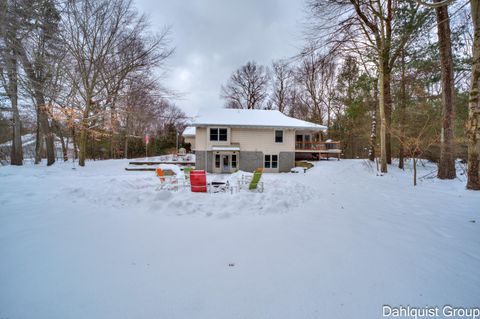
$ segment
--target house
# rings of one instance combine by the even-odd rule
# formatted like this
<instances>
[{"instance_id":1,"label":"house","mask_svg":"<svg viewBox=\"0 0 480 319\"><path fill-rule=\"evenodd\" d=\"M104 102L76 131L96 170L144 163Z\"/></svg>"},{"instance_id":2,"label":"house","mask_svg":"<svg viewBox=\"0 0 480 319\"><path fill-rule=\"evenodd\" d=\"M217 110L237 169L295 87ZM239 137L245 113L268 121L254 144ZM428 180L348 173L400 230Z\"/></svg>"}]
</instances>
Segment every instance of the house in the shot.
<instances>
[{"instance_id":1,"label":"house","mask_svg":"<svg viewBox=\"0 0 480 319\"><path fill-rule=\"evenodd\" d=\"M294 167L296 158L303 153L316 154L319 158L321 152L334 153L326 148L327 143L321 141L321 133L328 129L324 126L289 117L276 110L258 110L220 109L197 117L192 124L193 129L189 129L185 137L191 144L196 156L196 168L205 170L214 173L230 173L240 169L244 171L253 171L257 168L264 168L264 172L288 172Z\"/></svg>"},{"instance_id":2,"label":"house","mask_svg":"<svg viewBox=\"0 0 480 319\"><path fill-rule=\"evenodd\" d=\"M184 143L186 144L190 144L191 151L195 149L195 136L196 128L192 126L188 126L190 127L186 127L183 132L182 135L184 138Z\"/></svg>"}]
</instances>

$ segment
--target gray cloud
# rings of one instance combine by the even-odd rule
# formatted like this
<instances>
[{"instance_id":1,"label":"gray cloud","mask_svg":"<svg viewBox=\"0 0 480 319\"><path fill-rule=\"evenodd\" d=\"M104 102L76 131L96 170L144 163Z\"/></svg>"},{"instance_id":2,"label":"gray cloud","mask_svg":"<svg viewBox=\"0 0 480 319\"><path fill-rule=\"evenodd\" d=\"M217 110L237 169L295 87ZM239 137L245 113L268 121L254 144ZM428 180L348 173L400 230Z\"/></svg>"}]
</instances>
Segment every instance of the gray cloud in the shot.
<instances>
[{"instance_id":1,"label":"gray cloud","mask_svg":"<svg viewBox=\"0 0 480 319\"><path fill-rule=\"evenodd\" d=\"M165 81L167 86L186 95L176 103L189 115L196 115L199 110L206 108L221 108L224 102L219 98L220 87L235 69L249 60L254 60L259 63L269 65L272 60L289 57L297 53L302 43L302 23L304 16L303 1L273 0L257 1L253 0L235 1L209 0L136 0L136 5L140 12L145 13L149 16L153 29L159 30L166 25L172 26L172 44L176 49L175 55L168 61L169 70Z\"/></svg>"}]
</instances>

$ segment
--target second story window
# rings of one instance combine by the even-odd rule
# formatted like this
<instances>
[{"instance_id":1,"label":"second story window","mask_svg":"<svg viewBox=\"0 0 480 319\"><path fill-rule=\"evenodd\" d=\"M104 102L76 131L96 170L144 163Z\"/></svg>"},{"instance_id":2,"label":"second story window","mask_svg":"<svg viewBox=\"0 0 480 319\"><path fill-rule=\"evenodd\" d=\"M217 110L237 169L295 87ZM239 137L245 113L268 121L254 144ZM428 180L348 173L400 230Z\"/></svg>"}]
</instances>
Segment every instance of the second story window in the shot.
<instances>
[{"instance_id":1,"label":"second story window","mask_svg":"<svg viewBox=\"0 0 480 319\"><path fill-rule=\"evenodd\" d=\"M226 141L228 140L227 135L227 128L210 128L210 141Z\"/></svg>"},{"instance_id":2,"label":"second story window","mask_svg":"<svg viewBox=\"0 0 480 319\"><path fill-rule=\"evenodd\" d=\"M283 130L275 130L275 143L283 143Z\"/></svg>"}]
</instances>

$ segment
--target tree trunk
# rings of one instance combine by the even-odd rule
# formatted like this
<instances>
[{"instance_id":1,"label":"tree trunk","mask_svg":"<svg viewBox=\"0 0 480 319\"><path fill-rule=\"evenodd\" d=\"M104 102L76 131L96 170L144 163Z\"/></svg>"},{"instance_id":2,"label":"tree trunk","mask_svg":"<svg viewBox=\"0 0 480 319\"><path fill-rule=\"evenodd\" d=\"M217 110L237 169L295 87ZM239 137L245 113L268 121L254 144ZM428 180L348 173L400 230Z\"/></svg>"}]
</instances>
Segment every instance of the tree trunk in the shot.
<instances>
[{"instance_id":1,"label":"tree trunk","mask_svg":"<svg viewBox=\"0 0 480 319\"><path fill-rule=\"evenodd\" d=\"M469 104L469 113L466 130L468 149L468 172L467 189L480 190L480 99L479 95L480 85L480 0L471 0L471 13L474 31L473 48L473 58Z\"/></svg>"},{"instance_id":2,"label":"tree trunk","mask_svg":"<svg viewBox=\"0 0 480 319\"><path fill-rule=\"evenodd\" d=\"M87 95L86 104L81 123L81 130L79 140L80 138L79 145L79 166L85 166L86 154L87 137L89 126L89 118L91 102L91 99L89 95Z\"/></svg>"},{"instance_id":3,"label":"tree trunk","mask_svg":"<svg viewBox=\"0 0 480 319\"><path fill-rule=\"evenodd\" d=\"M10 158L11 165L23 165L23 147L21 137L21 121L18 108L18 64L17 53L15 49L15 40L17 36L16 9L16 2L11 9L12 17L7 13L7 9L10 4L2 0L0 7L2 14L2 23L7 22L2 33L3 37L4 48L2 54L4 58L6 69L8 82L5 80L2 84L4 85L6 93L11 103L11 107L13 115L12 144Z\"/></svg>"},{"instance_id":4,"label":"tree trunk","mask_svg":"<svg viewBox=\"0 0 480 319\"><path fill-rule=\"evenodd\" d=\"M40 151L42 147L37 147L42 144L41 138L42 140L44 136L46 140L46 145L47 165L50 166L55 162L55 156L54 139L48 118L48 112L45 100L44 88L43 85L44 78L39 78L37 74L45 72L43 62L40 57L36 57L36 61L33 63L29 60L26 52L20 40L16 39L15 45L27 76L30 88L33 92L33 97L36 103L37 123L37 143L35 159L35 163L38 164L41 159Z\"/></svg>"},{"instance_id":5,"label":"tree trunk","mask_svg":"<svg viewBox=\"0 0 480 319\"><path fill-rule=\"evenodd\" d=\"M85 166L86 152L87 136L87 132L88 126L86 122L86 118L85 120L82 120L82 123L80 135L79 140L80 138L79 145L79 166Z\"/></svg>"},{"instance_id":6,"label":"tree trunk","mask_svg":"<svg viewBox=\"0 0 480 319\"><path fill-rule=\"evenodd\" d=\"M113 98L110 104L111 105L110 116L110 122L111 128L110 135L111 133L110 140L110 158L114 159L116 156L117 150L115 142L116 126L116 113L115 115L116 109L116 98Z\"/></svg>"},{"instance_id":7,"label":"tree trunk","mask_svg":"<svg viewBox=\"0 0 480 319\"><path fill-rule=\"evenodd\" d=\"M448 10L448 6L444 5L436 8L438 38L439 42L439 48L441 71L442 93L442 119L441 142L440 159L438 167L438 173L437 177L441 179L453 179L456 177L454 152L454 130L455 108L454 74L453 69L453 59L452 54L450 24ZM436 0L437 3L443 0Z\"/></svg>"},{"instance_id":8,"label":"tree trunk","mask_svg":"<svg viewBox=\"0 0 480 319\"><path fill-rule=\"evenodd\" d=\"M128 135L126 135L125 138L124 154L124 158L127 159L128 157Z\"/></svg>"},{"instance_id":9,"label":"tree trunk","mask_svg":"<svg viewBox=\"0 0 480 319\"><path fill-rule=\"evenodd\" d=\"M129 140L128 136L129 132L129 126L130 114L128 109L127 108L127 112L125 124L125 139L124 154L124 158L127 159L128 157L128 146Z\"/></svg>"},{"instance_id":10,"label":"tree trunk","mask_svg":"<svg viewBox=\"0 0 480 319\"><path fill-rule=\"evenodd\" d=\"M74 160L78 158L77 143L76 135L75 126L76 125L72 124L72 135L73 153L73 158Z\"/></svg>"},{"instance_id":11,"label":"tree trunk","mask_svg":"<svg viewBox=\"0 0 480 319\"><path fill-rule=\"evenodd\" d=\"M386 108L385 91L385 71L386 73L384 60L382 56L380 56L379 71L379 104L380 126L380 168L382 173L388 173L387 164L387 145L386 141L387 135L387 126L386 113L385 106Z\"/></svg>"},{"instance_id":12,"label":"tree trunk","mask_svg":"<svg viewBox=\"0 0 480 319\"><path fill-rule=\"evenodd\" d=\"M402 49L401 60L401 72L400 95L400 101L399 105L400 109L399 119L400 133L400 138L401 140L399 144L399 168L404 170L404 150L403 141L405 132L405 122L407 98L406 91L405 67L405 53Z\"/></svg>"},{"instance_id":13,"label":"tree trunk","mask_svg":"<svg viewBox=\"0 0 480 319\"><path fill-rule=\"evenodd\" d=\"M64 137L60 126L56 120L52 120L52 122L55 128L56 133L59 138L61 143L63 159L64 161L68 161L68 151L67 146L65 143ZM68 140L67 141L68 143Z\"/></svg>"},{"instance_id":14,"label":"tree trunk","mask_svg":"<svg viewBox=\"0 0 480 319\"><path fill-rule=\"evenodd\" d=\"M370 161L374 161L375 157L375 153L376 135L376 116L377 110L376 112L376 107L375 105L375 109L372 114L371 125L371 131L369 144L369 150L368 157Z\"/></svg>"},{"instance_id":15,"label":"tree trunk","mask_svg":"<svg viewBox=\"0 0 480 319\"><path fill-rule=\"evenodd\" d=\"M376 139L377 121L378 99L378 81L375 81L374 86L374 107L372 115L371 124L371 128L369 153L369 159L374 162L376 155L375 149L376 143Z\"/></svg>"},{"instance_id":16,"label":"tree trunk","mask_svg":"<svg viewBox=\"0 0 480 319\"><path fill-rule=\"evenodd\" d=\"M418 185L417 184L417 159L414 155L413 158L413 178L414 186Z\"/></svg>"},{"instance_id":17,"label":"tree trunk","mask_svg":"<svg viewBox=\"0 0 480 319\"><path fill-rule=\"evenodd\" d=\"M392 160L391 139L391 134L390 129L391 125L392 103L390 82L391 84L391 71L387 62L384 68L384 101L385 123L385 140L386 156L386 160L387 164L391 164Z\"/></svg>"},{"instance_id":18,"label":"tree trunk","mask_svg":"<svg viewBox=\"0 0 480 319\"><path fill-rule=\"evenodd\" d=\"M45 138L46 152L47 162L47 166L54 164L55 160L55 155L54 136L51 129L48 118L48 114L43 94L41 92L37 92L35 95L39 117L39 121L40 121L39 125L41 133L40 135Z\"/></svg>"},{"instance_id":19,"label":"tree trunk","mask_svg":"<svg viewBox=\"0 0 480 319\"><path fill-rule=\"evenodd\" d=\"M36 111L36 124L37 122L36 129L36 134L35 153L35 158L34 162L35 164L39 164L40 163L42 158L43 138L40 126L40 117L38 109Z\"/></svg>"},{"instance_id":20,"label":"tree trunk","mask_svg":"<svg viewBox=\"0 0 480 319\"><path fill-rule=\"evenodd\" d=\"M18 106L18 72L17 60L12 53L12 57L8 58L7 66L8 78L8 90L7 94L11 103L11 105L13 116L13 120L11 158L11 165L23 165L23 147L21 137L21 121Z\"/></svg>"}]
</instances>

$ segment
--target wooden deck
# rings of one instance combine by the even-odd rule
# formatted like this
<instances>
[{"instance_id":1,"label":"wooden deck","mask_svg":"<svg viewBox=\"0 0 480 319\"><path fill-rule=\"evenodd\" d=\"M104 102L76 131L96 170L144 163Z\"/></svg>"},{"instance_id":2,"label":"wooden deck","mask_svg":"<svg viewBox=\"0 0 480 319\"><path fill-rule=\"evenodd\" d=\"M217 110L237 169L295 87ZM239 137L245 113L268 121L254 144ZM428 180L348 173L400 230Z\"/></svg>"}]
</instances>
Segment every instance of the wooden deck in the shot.
<instances>
[{"instance_id":1,"label":"wooden deck","mask_svg":"<svg viewBox=\"0 0 480 319\"><path fill-rule=\"evenodd\" d=\"M319 141L312 142L295 142L295 152L312 153L317 153L321 156L324 155L328 158L331 157L335 157L339 160L342 152L341 147L341 143L338 141L327 142Z\"/></svg>"},{"instance_id":2,"label":"wooden deck","mask_svg":"<svg viewBox=\"0 0 480 319\"><path fill-rule=\"evenodd\" d=\"M341 150L341 146L339 141L329 142L320 142L316 141L314 142L296 142L295 145L295 150L298 151L305 151L309 152L314 151L324 151L337 150Z\"/></svg>"}]
</instances>

